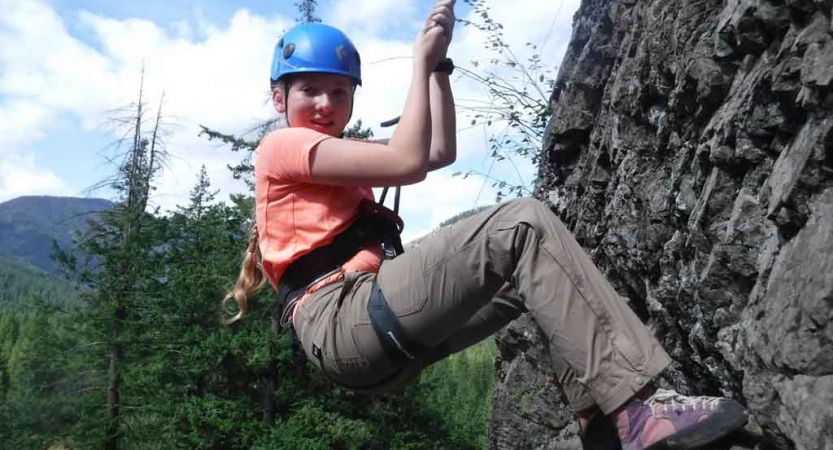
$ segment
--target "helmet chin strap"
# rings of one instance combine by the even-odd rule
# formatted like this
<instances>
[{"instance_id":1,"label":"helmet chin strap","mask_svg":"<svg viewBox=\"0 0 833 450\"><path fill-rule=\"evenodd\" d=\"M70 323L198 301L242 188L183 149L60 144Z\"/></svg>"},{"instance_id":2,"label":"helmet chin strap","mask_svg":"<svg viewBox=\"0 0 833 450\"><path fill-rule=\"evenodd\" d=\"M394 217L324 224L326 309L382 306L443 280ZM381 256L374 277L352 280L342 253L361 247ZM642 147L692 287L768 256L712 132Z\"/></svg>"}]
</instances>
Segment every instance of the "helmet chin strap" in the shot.
<instances>
[{"instance_id":1,"label":"helmet chin strap","mask_svg":"<svg viewBox=\"0 0 833 450\"><path fill-rule=\"evenodd\" d=\"M348 116L348 124L352 117L354 104L355 104L355 99L356 85L357 84L353 83L351 95L351 101L350 112Z\"/></svg>"},{"instance_id":2,"label":"helmet chin strap","mask_svg":"<svg viewBox=\"0 0 833 450\"><path fill-rule=\"evenodd\" d=\"M284 100L285 114L284 112L285 117L285 121L288 127L292 127L289 121L288 111L289 107L288 108L289 96L289 86L285 86L283 92Z\"/></svg>"},{"instance_id":3,"label":"helmet chin strap","mask_svg":"<svg viewBox=\"0 0 833 450\"><path fill-rule=\"evenodd\" d=\"M351 120L353 112L354 103L355 97L356 86L354 83L353 86L351 96L351 103L350 110L347 123ZM343 138L345 137L344 132L343 130L339 137Z\"/></svg>"}]
</instances>

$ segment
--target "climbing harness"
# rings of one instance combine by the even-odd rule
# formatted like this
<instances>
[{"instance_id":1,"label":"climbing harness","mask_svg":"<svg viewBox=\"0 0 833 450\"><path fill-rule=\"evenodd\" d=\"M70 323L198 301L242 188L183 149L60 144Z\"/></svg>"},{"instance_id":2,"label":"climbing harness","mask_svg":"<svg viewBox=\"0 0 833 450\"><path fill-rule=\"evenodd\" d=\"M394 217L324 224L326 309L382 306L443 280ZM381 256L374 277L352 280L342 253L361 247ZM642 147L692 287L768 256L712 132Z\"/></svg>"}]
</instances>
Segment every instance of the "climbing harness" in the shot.
<instances>
[{"instance_id":1,"label":"climbing harness","mask_svg":"<svg viewBox=\"0 0 833 450\"><path fill-rule=\"evenodd\" d=\"M363 248L369 245L381 245L386 259L393 259L404 252L400 237L404 224L398 213L400 190L397 186L394 198L394 210L390 210L383 205L388 189L383 190L379 203L369 200L361 201L359 208L359 217L344 231L336 236L330 244L317 248L297 259L284 272L277 290L275 303L276 311L280 311L280 323L283 328L289 329L293 353L298 361L303 361L305 357L292 322L292 314L295 307L308 288L328 276L341 270L341 266ZM409 339L402 330L401 325L374 278L367 307L371 324L387 356L398 369L395 373L379 382L363 386L346 386L333 380L344 387L356 389L372 389L385 384L399 374L407 362L416 359L424 349L421 345ZM313 345L312 352L323 368L323 355L321 349Z\"/></svg>"}]
</instances>

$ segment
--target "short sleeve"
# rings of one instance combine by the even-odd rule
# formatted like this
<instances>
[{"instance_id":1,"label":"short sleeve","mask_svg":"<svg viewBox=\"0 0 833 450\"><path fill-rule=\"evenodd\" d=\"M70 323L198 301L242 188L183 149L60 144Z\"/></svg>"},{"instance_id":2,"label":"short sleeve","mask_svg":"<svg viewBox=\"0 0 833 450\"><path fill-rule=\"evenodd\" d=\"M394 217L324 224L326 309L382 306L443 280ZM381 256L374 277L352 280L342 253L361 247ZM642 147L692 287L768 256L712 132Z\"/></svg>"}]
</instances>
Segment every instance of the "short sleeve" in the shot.
<instances>
[{"instance_id":1,"label":"short sleeve","mask_svg":"<svg viewBox=\"0 0 833 450\"><path fill-rule=\"evenodd\" d=\"M311 181L310 158L310 153L317 144L331 136L306 128L294 128L290 127L273 131L262 139L258 148L255 166L256 171L283 181L307 182Z\"/></svg>"}]
</instances>

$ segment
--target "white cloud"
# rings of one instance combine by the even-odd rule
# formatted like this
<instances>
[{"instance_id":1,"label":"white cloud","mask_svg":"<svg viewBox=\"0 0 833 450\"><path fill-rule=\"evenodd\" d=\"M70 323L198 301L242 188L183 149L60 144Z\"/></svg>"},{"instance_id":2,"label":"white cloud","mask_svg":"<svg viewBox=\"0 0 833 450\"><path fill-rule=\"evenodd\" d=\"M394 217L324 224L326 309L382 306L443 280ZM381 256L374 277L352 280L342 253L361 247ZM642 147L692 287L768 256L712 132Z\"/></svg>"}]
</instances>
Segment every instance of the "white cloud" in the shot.
<instances>
[{"instance_id":1,"label":"white cloud","mask_svg":"<svg viewBox=\"0 0 833 450\"><path fill-rule=\"evenodd\" d=\"M86 114L101 111L108 102L119 102L119 97L111 100L112 90L116 85L111 78L112 65L106 58L71 37L55 12L41 3L32 1L22 1L14 4L0 20L0 41L15 44L0 46L0 64L4 69L0 77L0 93L6 96L38 104L48 108L60 110L70 109Z\"/></svg>"},{"instance_id":2,"label":"white cloud","mask_svg":"<svg viewBox=\"0 0 833 450\"><path fill-rule=\"evenodd\" d=\"M61 17L45 3L35 0L0 0L4 13L0 18L0 41L16 43L0 46L0 148L15 148L19 158L13 162L3 154L0 158L3 180L0 195L16 195L34 192L10 190L8 180L21 180L41 173L42 179L18 185L40 186L53 191L69 188L56 175L38 166L27 144L50 133L50 124L64 115L71 115L89 131L101 133L106 112L136 100L142 63L145 68L144 96L153 112L164 90L165 96L163 112L176 122L167 145L173 156L161 177L154 203L167 209L186 201L201 165L205 164L214 185L225 194L242 191L242 183L232 180L226 165L237 163L242 156L197 135L199 123L226 133L239 133L274 114L268 101L267 77L273 49L280 34L295 23L290 17L264 18L241 8L222 27L205 21L200 14L167 27L144 19L115 20L86 11L61 14L96 40L95 47L71 35ZM416 34L432 2L405 2L390 0L337 0L323 17L344 28L362 52L364 85L358 92L354 116L373 126L378 136L390 136L391 130L379 130L378 123L401 113L411 72L411 41L391 38ZM458 165L431 175L424 183L404 189L403 207L409 225L405 234L429 230L448 217L473 206L479 193L478 204L492 203L495 193L488 182L481 193L482 177L452 178L450 172L474 169L486 173L490 167L483 128L474 128L458 134ZM548 44L541 50L547 65L554 66L569 38L570 18L579 0L564 1L561 7L541 0L489 1L493 17L504 24L505 39L518 50L528 41ZM484 60L494 55L483 47L484 37L475 30L458 24L450 54L460 67L468 67L469 60ZM461 100L484 98L483 87L454 74L455 97ZM501 162L490 174L514 183L517 176L512 166ZM528 162L515 160L522 177L530 184L535 171ZM467 117L458 115L458 129L466 128ZM91 165L100 163L94 149L90 149Z\"/></svg>"},{"instance_id":3,"label":"white cloud","mask_svg":"<svg viewBox=\"0 0 833 450\"><path fill-rule=\"evenodd\" d=\"M5 104L0 104L0 147L9 152L11 147L27 142L44 138L45 132L44 127L50 119L50 110L39 104L18 99L13 99Z\"/></svg>"},{"instance_id":4,"label":"white cloud","mask_svg":"<svg viewBox=\"0 0 833 450\"><path fill-rule=\"evenodd\" d=\"M133 81L120 88L132 99L135 95L140 68L144 63L146 74L145 83L149 98L159 98L162 92L166 93L165 109L186 121L198 123L210 122L213 127L240 128L263 116L264 101L268 96L268 70L274 44L280 32L290 24L288 20L270 22L241 9L232 18L227 29L208 28L205 40L192 41L180 36L168 36L165 30L150 22L133 20L119 21L104 18L81 12L82 19L94 30L105 45L110 59L117 62L120 67L134 74Z\"/></svg>"},{"instance_id":5,"label":"white cloud","mask_svg":"<svg viewBox=\"0 0 833 450\"><path fill-rule=\"evenodd\" d=\"M397 0L340 0L327 10L325 18L331 24L345 30L350 30L354 33L347 33L352 37L356 33L378 35L410 25L414 21L414 14L424 14L429 11L418 11L416 7L418 2Z\"/></svg>"},{"instance_id":6,"label":"white cloud","mask_svg":"<svg viewBox=\"0 0 833 450\"><path fill-rule=\"evenodd\" d=\"M182 24L169 32L152 22L135 19L119 21L82 11L77 14L79 26L91 31L101 44L100 51L71 36L57 14L43 3L30 0L9 4L9 13L0 18L0 40L17 44L0 46L0 94L5 101L0 108L1 129L0 148L6 148L16 141L21 155L26 149L20 146L48 133L50 120L68 114L77 117L87 130L101 132L109 111L137 100L142 64L145 68L144 97L150 111L155 112L162 93L166 93L162 112L178 124L171 130L168 147L173 154L167 171L161 176L156 203L167 209L186 200L200 166L205 163L215 184L227 193L241 190L241 184L232 180L226 166L240 157L197 136L199 123L224 132L238 133L272 114L265 101L268 97L268 70L273 46L279 34L292 23L289 19L269 21L243 10L237 12L224 29L197 23L201 40L188 40L194 33ZM89 159L96 159L91 148Z\"/></svg>"},{"instance_id":7,"label":"white cloud","mask_svg":"<svg viewBox=\"0 0 833 450\"><path fill-rule=\"evenodd\" d=\"M25 158L5 152L0 160L0 203L24 195L66 195L69 187L53 173L41 169L37 167L31 157Z\"/></svg>"}]
</instances>

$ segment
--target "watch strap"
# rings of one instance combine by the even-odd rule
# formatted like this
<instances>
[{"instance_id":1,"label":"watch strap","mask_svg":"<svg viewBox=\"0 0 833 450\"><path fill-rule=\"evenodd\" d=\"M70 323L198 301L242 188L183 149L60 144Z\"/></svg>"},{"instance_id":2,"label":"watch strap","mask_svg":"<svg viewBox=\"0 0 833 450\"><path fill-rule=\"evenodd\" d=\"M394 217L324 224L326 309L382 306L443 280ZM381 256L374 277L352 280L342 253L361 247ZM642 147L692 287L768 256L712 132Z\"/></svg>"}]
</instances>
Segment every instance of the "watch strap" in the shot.
<instances>
[{"instance_id":1,"label":"watch strap","mask_svg":"<svg viewBox=\"0 0 833 450\"><path fill-rule=\"evenodd\" d=\"M451 58L444 58L437 64L433 70L433 72L437 72L449 74L452 74L455 67Z\"/></svg>"}]
</instances>

